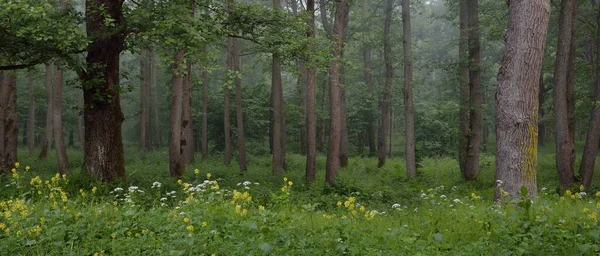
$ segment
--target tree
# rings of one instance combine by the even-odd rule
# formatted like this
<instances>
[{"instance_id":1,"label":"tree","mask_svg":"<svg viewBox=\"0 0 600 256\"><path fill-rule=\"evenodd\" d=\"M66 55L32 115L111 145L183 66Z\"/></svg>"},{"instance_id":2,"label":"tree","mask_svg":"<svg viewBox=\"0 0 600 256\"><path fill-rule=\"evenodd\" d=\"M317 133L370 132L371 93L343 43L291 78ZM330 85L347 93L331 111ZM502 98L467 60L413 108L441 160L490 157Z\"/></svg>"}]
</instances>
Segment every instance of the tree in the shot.
<instances>
[{"instance_id":1,"label":"tree","mask_svg":"<svg viewBox=\"0 0 600 256\"><path fill-rule=\"evenodd\" d=\"M158 95L159 93L157 83L157 57L155 52L150 52L150 79L152 98L153 103L152 103L154 130L153 138L155 147L159 148L161 145L161 138L159 112L159 108Z\"/></svg>"},{"instance_id":2,"label":"tree","mask_svg":"<svg viewBox=\"0 0 600 256\"><path fill-rule=\"evenodd\" d=\"M403 34L404 62L404 95L405 117L406 156L406 165L407 175L409 178L416 177L416 153L414 112L413 103L412 80L412 51L410 12L410 0L403 0L402 5L402 19L404 36Z\"/></svg>"},{"instance_id":3,"label":"tree","mask_svg":"<svg viewBox=\"0 0 600 256\"><path fill-rule=\"evenodd\" d=\"M363 78L367 87L367 91L370 94L374 93L373 70L373 60L372 51L369 45L363 45L363 59L364 65ZM366 126L367 139L369 150L369 155L374 156L377 152L377 148L376 144L375 133L376 125L375 120L370 113L366 112L365 120L367 118L367 128Z\"/></svg>"},{"instance_id":4,"label":"tree","mask_svg":"<svg viewBox=\"0 0 600 256\"><path fill-rule=\"evenodd\" d=\"M240 60L241 61L238 50L237 41L234 37L233 42L232 52L233 56L235 77L234 77L236 92L236 122L238 145L238 162L240 170L243 173L247 171L246 158L245 137L244 128L243 110L242 105L242 91L240 65L241 65Z\"/></svg>"},{"instance_id":5,"label":"tree","mask_svg":"<svg viewBox=\"0 0 600 256\"><path fill-rule=\"evenodd\" d=\"M390 119L391 89L393 77L392 54L390 40L390 30L392 18L393 5L394 1L392 0L387 0L385 10L384 33L383 37L385 72L385 85L383 89L383 98L381 102L381 124L379 128L378 145L379 152L378 163L378 167L382 167L385 163L386 159L387 141L387 135L389 131L390 123Z\"/></svg>"},{"instance_id":6,"label":"tree","mask_svg":"<svg viewBox=\"0 0 600 256\"><path fill-rule=\"evenodd\" d=\"M202 86L202 134L201 157L202 161L206 161L208 156L208 123L207 110L208 106L207 99L207 89L208 85L207 76L207 70L206 65L202 70L201 74ZM207 52L205 46L202 50L205 56Z\"/></svg>"},{"instance_id":7,"label":"tree","mask_svg":"<svg viewBox=\"0 0 600 256\"><path fill-rule=\"evenodd\" d=\"M459 122L459 143L458 158L459 166L463 175L466 173L466 158L468 149L469 129L469 105L470 101L469 84L469 70L468 45L469 39L468 26L468 22L467 0L460 0L459 11L459 27L460 31L459 38L459 83L460 99Z\"/></svg>"},{"instance_id":8,"label":"tree","mask_svg":"<svg viewBox=\"0 0 600 256\"><path fill-rule=\"evenodd\" d=\"M29 104L28 108L27 127L27 144L30 156L34 156L35 146L35 130L36 126L35 121L36 117L35 113L36 107L35 97L34 93L36 80L34 74L31 70L28 74L28 98Z\"/></svg>"},{"instance_id":9,"label":"tree","mask_svg":"<svg viewBox=\"0 0 600 256\"><path fill-rule=\"evenodd\" d=\"M561 0L561 11L559 21L559 27L556 58L556 63L554 73L554 104L556 143L556 165L558 173L560 186L564 189L568 188L575 182L574 171L574 164L575 154L574 143L570 128L569 92L569 84L568 74L573 67L571 55L571 46L574 42L572 29L573 30L576 22L575 18L576 0Z\"/></svg>"},{"instance_id":10,"label":"tree","mask_svg":"<svg viewBox=\"0 0 600 256\"><path fill-rule=\"evenodd\" d=\"M275 51L272 55L272 62L271 97L273 118L272 119L273 124L272 125L273 129L272 133L273 153L273 165L272 170L273 174L280 174L284 166L285 152L283 148L284 133L283 120L283 92L281 76L281 63L279 54ZM281 6L281 0L273 0L273 7L275 11L280 12Z\"/></svg>"},{"instance_id":11,"label":"tree","mask_svg":"<svg viewBox=\"0 0 600 256\"><path fill-rule=\"evenodd\" d=\"M124 118L120 105L119 84L119 56L123 48L126 34L122 9L123 0L87 0L85 11L87 36L90 41L87 49L86 68L80 75L83 84L84 98L84 115L85 131L84 164L85 168L92 177L108 181L125 176L121 124ZM106 21L105 16L111 16L110 22Z\"/></svg>"},{"instance_id":12,"label":"tree","mask_svg":"<svg viewBox=\"0 0 600 256\"><path fill-rule=\"evenodd\" d=\"M59 65L54 65L55 68L54 73L54 82L53 95L52 100L54 101L53 106L53 111L52 115L56 154L59 172L63 174L67 172L69 168L68 160L64 138L63 124L62 119L63 89L64 80L62 67ZM66 11L67 7L67 0L59 0L59 8L62 12Z\"/></svg>"},{"instance_id":13,"label":"tree","mask_svg":"<svg viewBox=\"0 0 600 256\"><path fill-rule=\"evenodd\" d=\"M306 142L307 140L306 168L305 175L308 182L316 182L316 152L317 148L316 143L316 85L316 70L315 65L312 61L307 63L307 67L306 71L307 75L306 84L306 91L305 95L306 99L306 112L305 116L306 120ZM314 0L307 0L307 8L306 10L308 14L307 25L308 25L307 36L311 41L310 46L309 44L310 49L314 49L314 43L312 42L315 38L315 17Z\"/></svg>"},{"instance_id":14,"label":"tree","mask_svg":"<svg viewBox=\"0 0 600 256\"><path fill-rule=\"evenodd\" d=\"M598 147L600 143L600 105L597 104L600 102L600 7L599 5L597 15L597 31L596 38L597 36L596 46L597 50L596 52L597 56L595 86L595 93L593 98L595 103L590 116L587 135L583 153L582 161L580 166L579 173L582 185L586 188L589 188L592 182L593 174Z\"/></svg>"},{"instance_id":15,"label":"tree","mask_svg":"<svg viewBox=\"0 0 600 256\"><path fill-rule=\"evenodd\" d=\"M151 108L150 104L151 96L150 98L151 90L151 51L147 50L143 50L140 63L140 81L141 79L140 98L141 103L140 106L140 115L139 132L140 134L139 149L143 152L149 151L151 147L150 134L151 129L150 126L150 114Z\"/></svg>"},{"instance_id":16,"label":"tree","mask_svg":"<svg viewBox=\"0 0 600 256\"><path fill-rule=\"evenodd\" d=\"M479 30L478 7L478 0L467 0L468 31L469 79L469 132L467 138L467 149L465 161L465 168L464 177L468 180L475 180L479 172L479 156L482 127L482 93L480 73L480 61L481 57L480 48Z\"/></svg>"},{"instance_id":17,"label":"tree","mask_svg":"<svg viewBox=\"0 0 600 256\"><path fill-rule=\"evenodd\" d=\"M13 168L15 163L17 160L17 148L18 128L16 92L16 85L17 79L15 71L0 71L0 150L0 172L8 172Z\"/></svg>"},{"instance_id":18,"label":"tree","mask_svg":"<svg viewBox=\"0 0 600 256\"><path fill-rule=\"evenodd\" d=\"M183 82L182 102L183 106L182 111L182 147L184 151L185 162L189 164L194 162L195 148L195 144L193 131L192 112L191 97L192 99L192 66L190 62L186 62L186 70Z\"/></svg>"},{"instance_id":19,"label":"tree","mask_svg":"<svg viewBox=\"0 0 600 256\"><path fill-rule=\"evenodd\" d=\"M185 156L184 149L185 145L181 143L186 138L183 138L183 124L182 120L183 112L183 88L185 67L184 60L185 51L179 49L174 56L172 68L171 108L170 115L169 151L170 173L172 177L178 177L182 176L185 170Z\"/></svg>"},{"instance_id":20,"label":"tree","mask_svg":"<svg viewBox=\"0 0 600 256\"><path fill-rule=\"evenodd\" d=\"M345 8L348 8L346 0L336 0L337 5L335 19L331 36L332 46L332 58L329 63L330 115L330 126L329 149L326 162L326 181L329 185L334 184L338 171L339 163L341 132L341 90L340 77L341 55L343 51L344 43L344 23L346 12Z\"/></svg>"},{"instance_id":21,"label":"tree","mask_svg":"<svg viewBox=\"0 0 600 256\"><path fill-rule=\"evenodd\" d=\"M45 81L46 103L46 113L45 130L45 134L43 138L40 152L39 159L47 159L48 150L52 143L53 137L53 106L54 102L53 97L53 85L54 75L53 73L54 69L52 64L45 64Z\"/></svg>"},{"instance_id":22,"label":"tree","mask_svg":"<svg viewBox=\"0 0 600 256\"><path fill-rule=\"evenodd\" d=\"M522 187L527 188L527 194L534 197L537 193L536 175L537 157L537 129L538 115L537 111L540 69L542 61L550 10L549 0L533 0L529 1L509 1L509 22L505 38L506 43L501 67L498 76L499 83L496 98L496 171L495 178L496 182L494 200L500 200L504 192L511 198L519 197Z\"/></svg>"}]
</instances>

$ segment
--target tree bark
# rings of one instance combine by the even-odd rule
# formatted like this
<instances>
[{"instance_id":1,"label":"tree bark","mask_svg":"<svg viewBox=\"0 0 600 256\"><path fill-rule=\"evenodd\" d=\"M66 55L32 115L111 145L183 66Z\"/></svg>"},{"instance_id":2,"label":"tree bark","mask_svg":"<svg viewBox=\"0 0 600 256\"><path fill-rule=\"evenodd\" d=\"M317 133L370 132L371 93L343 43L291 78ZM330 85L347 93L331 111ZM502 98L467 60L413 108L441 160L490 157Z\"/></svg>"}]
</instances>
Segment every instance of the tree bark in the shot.
<instances>
[{"instance_id":1,"label":"tree bark","mask_svg":"<svg viewBox=\"0 0 600 256\"><path fill-rule=\"evenodd\" d=\"M16 93L16 85L17 79L15 71L0 71L0 173L9 172L14 167L17 160L18 128Z\"/></svg>"},{"instance_id":2,"label":"tree bark","mask_svg":"<svg viewBox=\"0 0 600 256\"><path fill-rule=\"evenodd\" d=\"M459 147L458 154L459 166L464 177L466 172L466 159L468 149L469 129L469 124L470 120L469 113L470 98L469 83L469 67L468 46L469 38L468 13L467 0L460 0L459 13L459 26L460 30L459 39L459 83L460 99L459 122L460 122L459 129Z\"/></svg>"},{"instance_id":3,"label":"tree bark","mask_svg":"<svg viewBox=\"0 0 600 256\"><path fill-rule=\"evenodd\" d=\"M339 161L341 133L341 95L340 72L341 60L340 58L343 51L344 43L344 24L346 12L345 8L348 8L346 0L337 0L338 6L337 4L336 15L333 27L332 39L332 58L329 64L330 94L330 127L329 150L326 163L326 182L331 185L334 184L339 168Z\"/></svg>"},{"instance_id":4,"label":"tree bark","mask_svg":"<svg viewBox=\"0 0 600 256\"><path fill-rule=\"evenodd\" d=\"M36 116L35 113L36 107L34 91L35 91L35 77L33 72L28 72L28 97L29 105L28 109L27 128L27 144L30 156L33 156L35 152L35 130L36 126L35 121Z\"/></svg>"},{"instance_id":5,"label":"tree bark","mask_svg":"<svg viewBox=\"0 0 600 256\"><path fill-rule=\"evenodd\" d=\"M178 50L174 56L174 60L172 68L172 86L171 90L172 94L171 99L170 122L169 153L170 173L171 177L179 177L183 175L185 170L185 154L184 150L185 146L182 142L186 143L183 138L183 123L182 119L183 113L183 95L184 71L182 67L184 55L185 54L183 50Z\"/></svg>"},{"instance_id":6,"label":"tree bark","mask_svg":"<svg viewBox=\"0 0 600 256\"><path fill-rule=\"evenodd\" d=\"M469 130L467 146L467 152L465 160L465 168L464 177L468 180L475 180L479 172L479 157L482 127L482 117L481 113L482 101L482 93L480 73L480 61L481 57L480 48L479 30L478 9L478 0L467 0L468 22L469 71Z\"/></svg>"},{"instance_id":7,"label":"tree bark","mask_svg":"<svg viewBox=\"0 0 600 256\"><path fill-rule=\"evenodd\" d=\"M64 139L64 135L62 121L62 96L64 79L63 76L63 70L55 65L54 76L54 82L53 95L52 100L54 101L53 106L53 127L55 142L55 146L57 161L60 174L64 174L68 171L69 167L68 159L66 151L66 147Z\"/></svg>"},{"instance_id":8,"label":"tree bark","mask_svg":"<svg viewBox=\"0 0 600 256\"><path fill-rule=\"evenodd\" d=\"M159 114L159 105L158 96L159 92L157 84L157 66L156 53L151 51L150 56L151 60L150 61L150 78L152 98L153 103L152 106L153 114L154 132L153 136L154 144L156 148L160 148L162 143L161 142L161 134Z\"/></svg>"},{"instance_id":9,"label":"tree bark","mask_svg":"<svg viewBox=\"0 0 600 256\"><path fill-rule=\"evenodd\" d=\"M372 71L373 70L372 59L372 51L368 45L364 45L363 55L364 67L363 75L367 88L367 92L371 95L373 94L374 90ZM369 156L375 156L377 152L376 140L375 133L375 127L376 125L371 113L367 113L364 118L368 121L366 129L369 152ZM370 100L370 104L372 103Z\"/></svg>"},{"instance_id":10,"label":"tree bark","mask_svg":"<svg viewBox=\"0 0 600 256\"><path fill-rule=\"evenodd\" d=\"M498 76L499 83L496 98L496 167L494 200L500 200L505 191L511 199L520 196L521 187L526 187L528 196L537 196L536 170L537 162L537 130L538 114L537 109L540 71L544 50L550 10L549 0L532 0L530 1L509 1L509 25L507 29L505 38L506 44L502 64Z\"/></svg>"},{"instance_id":11,"label":"tree bark","mask_svg":"<svg viewBox=\"0 0 600 256\"><path fill-rule=\"evenodd\" d=\"M240 170L243 174L247 171L246 158L245 137L243 116L242 99L241 73L241 69L240 67L241 61L238 50L237 43L237 39L233 38L233 50L234 70L237 75L235 76L236 98L236 124L238 139L238 162Z\"/></svg>"},{"instance_id":12,"label":"tree bark","mask_svg":"<svg viewBox=\"0 0 600 256\"><path fill-rule=\"evenodd\" d=\"M586 189L591 186L597 153L600 142L600 105L597 104L600 102L600 5L597 12L597 25L596 46L597 50L596 52L597 56L596 67L596 74L595 87L594 102L596 102L591 112L586 140L584 148L582 161L580 166L579 173L582 184Z\"/></svg>"},{"instance_id":13,"label":"tree bark","mask_svg":"<svg viewBox=\"0 0 600 256\"><path fill-rule=\"evenodd\" d=\"M403 0L402 5L402 19L404 36L403 37L404 59L404 88L405 122L406 146L406 163L407 177L411 178L416 177L416 153L414 112L413 103L412 80L412 49L411 31L410 8L410 0Z\"/></svg>"},{"instance_id":14,"label":"tree bark","mask_svg":"<svg viewBox=\"0 0 600 256\"><path fill-rule=\"evenodd\" d=\"M125 34L122 27L124 23L122 11L122 1L114 0L86 0L86 19L87 35L92 41L88 47L86 60L87 64L86 72L82 74L85 107L84 112L85 135L84 160L85 168L91 176L106 181L112 181L119 177L125 177L123 149L121 130L121 124L124 118L120 105L119 86L119 56L124 44ZM109 15L113 20L114 26L105 26L105 15ZM121 29L115 32L115 28Z\"/></svg>"},{"instance_id":15,"label":"tree bark","mask_svg":"<svg viewBox=\"0 0 600 256\"><path fill-rule=\"evenodd\" d=\"M150 137L150 107L151 79L151 52L147 50L143 50L142 53L140 65L141 86L140 91L141 110L140 113L140 136L139 147L142 152L149 151L151 146Z\"/></svg>"},{"instance_id":16,"label":"tree bark","mask_svg":"<svg viewBox=\"0 0 600 256\"><path fill-rule=\"evenodd\" d=\"M316 72L315 63L310 62L307 66L307 70L306 91L305 95L306 99L306 140L307 150L305 177L308 182L316 182L316 152L317 148L316 143L316 79ZM307 12L309 16L307 21L308 25L307 38L314 40L315 38L315 19L314 0L307 0ZM309 47L314 50L315 45L311 43Z\"/></svg>"},{"instance_id":17,"label":"tree bark","mask_svg":"<svg viewBox=\"0 0 600 256\"><path fill-rule=\"evenodd\" d=\"M381 103L381 124L379 128L379 143L377 148L379 149L378 167L381 167L385 165L387 153L387 137L389 126L389 112L391 101L391 88L393 80L393 75L392 56L390 40L390 30L392 18L393 4L394 0L387 0L385 9L384 32L383 37L385 72L386 70L385 83L383 90L383 97Z\"/></svg>"},{"instance_id":18,"label":"tree bark","mask_svg":"<svg viewBox=\"0 0 600 256\"><path fill-rule=\"evenodd\" d=\"M39 159L46 159L48 152L53 140L53 106L54 102L53 97L53 91L54 69L52 64L45 64L45 82L46 104L46 110L45 133L42 143L40 152Z\"/></svg>"},{"instance_id":19,"label":"tree bark","mask_svg":"<svg viewBox=\"0 0 600 256\"><path fill-rule=\"evenodd\" d=\"M569 102L568 75L571 58L570 58L572 39L572 33L575 23L574 15L575 7L575 0L562 0L561 5L561 12L559 22L559 27L555 69L554 74L554 104L555 122L556 144L556 163L559 179L560 186L564 189L569 188L574 182L574 152L574 145L569 128Z\"/></svg>"},{"instance_id":20,"label":"tree bark","mask_svg":"<svg viewBox=\"0 0 600 256\"><path fill-rule=\"evenodd\" d=\"M272 173L276 175L280 174L283 168L285 155L283 152L283 99L283 91L281 77L281 67L280 58L278 53L272 53L272 79L271 98L273 112L272 125L273 128L272 133L272 141L273 145L272 148L273 154L272 163L273 161ZM273 0L273 9L280 12L281 6L281 0Z\"/></svg>"},{"instance_id":21,"label":"tree bark","mask_svg":"<svg viewBox=\"0 0 600 256\"><path fill-rule=\"evenodd\" d=\"M346 101L345 72L345 68L343 60L344 58L344 49L342 46L342 50L340 56L340 91L341 113L341 118L340 147L340 167L347 167L348 163L348 138L347 115ZM349 3L346 1L344 20L343 27L345 32L347 30L349 22ZM346 32L342 39L345 43L346 39Z\"/></svg>"},{"instance_id":22,"label":"tree bark","mask_svg":"<svg viewBox=\"0 0 600 256\"><path fill-rule=\"evenodd\" d=\"M189 61L186 66L186 74L183 79L182 98L183 107L182 110L182 147L184 151L185 162L189 164L194 163L195 159L194 155L195 153L195 144L193 132L192 111L191 101L192 95L192 81L191 64Z\"/></svg>"},{"instance_id":23,"label":"tree bark","mask_svg":"<svg viewBox=\"0 0 600 256\"><path fill-rule=\"evenodd\" d=\"M201 72L202 86L202 151L202 155L201 157L202 161L206 161L208 157L208 132L207 111L208 104L207 101L207 89L208 85L207 74L207 70L206 65ZM206 55L207 51L205 47L202 52Z\"/></svg>"}]
</instances>

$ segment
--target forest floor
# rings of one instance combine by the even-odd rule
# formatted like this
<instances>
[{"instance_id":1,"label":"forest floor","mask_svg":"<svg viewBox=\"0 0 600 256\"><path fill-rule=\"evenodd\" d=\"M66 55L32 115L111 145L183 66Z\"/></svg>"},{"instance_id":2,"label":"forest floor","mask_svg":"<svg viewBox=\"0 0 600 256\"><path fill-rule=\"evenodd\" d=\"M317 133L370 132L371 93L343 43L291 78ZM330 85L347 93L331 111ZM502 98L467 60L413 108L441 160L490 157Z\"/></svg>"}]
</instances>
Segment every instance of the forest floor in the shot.
<instances>
[{"instance_id":1,"label":"forest floor","mask_svg":"<svg viewBox=\"0 0 600 256\"><path fill-rule=\"evenodd\" d=\"M132 148L126 149L127 179L108 184L93 181L80 171L82 152L71 149L68 154L74 169L65 178L55 174L56 164L52 154L47 162L28 156L25 150L18 151L20 161L14 173L0 177L0 255L301 255L597 255L600 251L600 228L597 214L600 210L600 194L594 187L583 192L579 187L558 195L553 153L541 149L538 176L539 197L532 200L523 198L493 204L494 158L490 155L481 156L481 172L477 181L467 182L462 180L456 161L451 158L426 158L421 161L418 179L406 180L403 162L399 159L390 159L384 168L376 168L376 158L351 158L348 167L341 170L336 186L324 189L324 157L318 159L318 183L310 185L304 183L304 156L288 155L288 170L281 176L271 175L270 156L249 157L249 171L241 176L235 164L227 168L218 157L191 165L182 180L173 180L169 175L166 150L142 154ZM594 184L600 184L597 174Z\"/></svg>"}]
</instances>

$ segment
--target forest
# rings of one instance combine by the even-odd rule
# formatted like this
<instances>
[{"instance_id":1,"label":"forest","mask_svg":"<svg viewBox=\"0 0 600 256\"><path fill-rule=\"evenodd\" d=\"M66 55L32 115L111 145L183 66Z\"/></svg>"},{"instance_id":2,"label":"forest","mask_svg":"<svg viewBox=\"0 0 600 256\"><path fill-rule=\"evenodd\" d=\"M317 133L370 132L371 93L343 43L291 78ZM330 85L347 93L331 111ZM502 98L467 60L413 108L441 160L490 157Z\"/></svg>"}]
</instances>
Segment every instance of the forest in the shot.
<instances>
[{"instance_id":1,"label":"forest","mask_svg":"<svg viewBox=\"0 0 600 256\"><path fill-rule=\"evenodd\" d=\"M0 0L0 255L600 255L600 177L594 175L600 143L600 1L594 0L193 0Z\"/></svg>"}]
</instances>

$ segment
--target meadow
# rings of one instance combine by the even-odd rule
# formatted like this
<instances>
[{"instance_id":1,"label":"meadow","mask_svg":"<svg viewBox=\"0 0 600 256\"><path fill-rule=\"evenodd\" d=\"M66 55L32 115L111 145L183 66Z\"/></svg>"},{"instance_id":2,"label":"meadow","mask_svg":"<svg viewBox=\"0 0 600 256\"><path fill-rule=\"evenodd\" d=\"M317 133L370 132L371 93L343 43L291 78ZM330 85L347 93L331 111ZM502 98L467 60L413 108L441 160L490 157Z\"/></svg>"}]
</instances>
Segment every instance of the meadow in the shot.
<instances>
[{"instance_id":1,"label":"meadow","mask_svg":"<svg viewBox=\"0 0 600 256\"><path fill-rule=\"evenodd\" d=\"M490 154L481 157L481 173L477 181L467 182L462 180L456 161L451 158L426 158L421 161L418 179L406 180L403 161L392 158L384 168L377 168L375 158L351 157L349 166L341 171L335 187L324 187L324 157L318 159L319 182L310 185L304 182L304 156L289 154L287 171L281 176L272 176L269 156L249 156L248 173L241 175L234 164L227 168L218 156L189 166L182 180L170 179L166 150L142 154L132 147L126 150L128 178L108 185L95 181L79 171L81 151L68 151L74 167L70 173L63 176L56 174L53 155L46 162L28 156L25 150L20 151L20 160L12 173L0 177L0 255L597 255L600 251L600 228L597 215L600 210L600 193L594 189L574 188L558 195L553 155L547 150L540 150L538 177L539 197L533 199L521 198L494 203L492 199L494 180L494 158Z\"/></svg>"}]
</instances>

